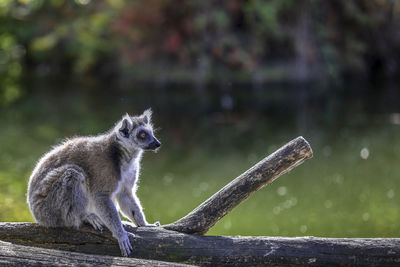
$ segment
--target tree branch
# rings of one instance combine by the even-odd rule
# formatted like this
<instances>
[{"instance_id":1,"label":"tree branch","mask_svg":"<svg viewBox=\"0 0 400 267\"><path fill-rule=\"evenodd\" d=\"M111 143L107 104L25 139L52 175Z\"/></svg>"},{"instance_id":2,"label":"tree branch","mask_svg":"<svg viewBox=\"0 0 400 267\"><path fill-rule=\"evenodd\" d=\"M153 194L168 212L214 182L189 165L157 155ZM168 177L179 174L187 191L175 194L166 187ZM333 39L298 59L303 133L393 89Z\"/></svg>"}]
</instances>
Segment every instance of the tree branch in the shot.
<instances>
[{"instance_id":1,"label":"tree branch","mask_svg":"<svg viewBox=\"0 0 400 267\"><path fill-rule=\"evenodd\" d=\"M240 203L245 200L258 190L276 179L281 175L289 171L313 156L311 147L303 137L298 137L285 145L269 156L262 160L250 169L232 181L187 215L174 223L163 226L166 229L172 230L185 233L196 234L204 234L224 216Z\"/></svg>"},{"instance_id":2,"label":"tree branch","mask_svg":"<svg viewBox=\"0 0 400 267\"><path fill-rule=\"evenodd\" d=\"M167 266L193 266L184 264L166 262L151 260L117 257L98 255L91 255L74 252L68 252L51 249L40 248L13 244L14 243L0 241L0 265L3 266L58 266L95 266L99 267L118 266L160 266L158 267Z\"/></svg>"},{"instance_id":3,"label":"tree branch","mask_svg":"<svg viewBox=\"0 0 400 267\"><path fill-rule=\"evenodd\" d=\"M137 236L130 240L133 247L133 252L129 257L207 266L279 266L310 265L382 266L394 266L400 264L400 238L379 238L375 239L361 238L350 239L346 238L284 237L241 237L192 235L166 230L160 227L132 227L125 224L125 229ZM101 255L120 256L120 251L117 243L108 230L101 234L88 226L78 230L63 228L46 228L34 223L0 223L0 240L16 244L68 251ZM65 253L54 251L54 261ZM0 266L2 250L0 245ZM105 262L110 262L108 257ZM92 260L89 255L84 254Z\"/></svg>"}]
</instances>

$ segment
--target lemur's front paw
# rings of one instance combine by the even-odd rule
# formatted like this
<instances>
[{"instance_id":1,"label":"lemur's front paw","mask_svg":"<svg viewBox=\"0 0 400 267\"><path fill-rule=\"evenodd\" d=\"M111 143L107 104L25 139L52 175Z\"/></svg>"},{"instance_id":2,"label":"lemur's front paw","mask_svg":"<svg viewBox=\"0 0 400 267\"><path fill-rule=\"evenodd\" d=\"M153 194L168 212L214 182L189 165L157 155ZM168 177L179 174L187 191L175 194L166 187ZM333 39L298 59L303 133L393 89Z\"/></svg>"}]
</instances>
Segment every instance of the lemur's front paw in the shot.
<instances>
[{"instance_id":1,"label":"lemur's front paw","mask_svg":"<svg viewBox=\"0 0 400 267\"><path fill-rule=\"evenodd\" d=\"M133 237L135 236L131 233L125 232L123 236L122 237L118 239L118 241L122 256L127 257L132 251L133 250L129 239L129 236Z\"/></svg>"}]
</instances>

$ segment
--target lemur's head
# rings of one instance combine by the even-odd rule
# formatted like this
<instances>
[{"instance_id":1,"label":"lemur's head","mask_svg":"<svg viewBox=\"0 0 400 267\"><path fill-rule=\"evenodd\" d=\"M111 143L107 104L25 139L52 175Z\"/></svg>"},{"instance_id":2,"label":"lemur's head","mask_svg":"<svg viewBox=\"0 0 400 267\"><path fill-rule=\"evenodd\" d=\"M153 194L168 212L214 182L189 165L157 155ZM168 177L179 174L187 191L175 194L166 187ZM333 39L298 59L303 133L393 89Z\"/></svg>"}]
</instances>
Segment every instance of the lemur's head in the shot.
<instances>
[{"instance_id":1,"label":"lemur's head","mask_svg":"<svg viewBox=\"0 0 400 267\"><path fill-rule=\"evenodd\" d=\"M120 142L122 142L126 146L134 149L151 150L157 150L161 145L161 144L154 135L153 130L153 126L151 120L152 113L151 109L146 109L142 115L136 116L131 116L127 114L123 117L121 121L117 124L116 129L117 136Z\"/></svg>"}]
</instances>

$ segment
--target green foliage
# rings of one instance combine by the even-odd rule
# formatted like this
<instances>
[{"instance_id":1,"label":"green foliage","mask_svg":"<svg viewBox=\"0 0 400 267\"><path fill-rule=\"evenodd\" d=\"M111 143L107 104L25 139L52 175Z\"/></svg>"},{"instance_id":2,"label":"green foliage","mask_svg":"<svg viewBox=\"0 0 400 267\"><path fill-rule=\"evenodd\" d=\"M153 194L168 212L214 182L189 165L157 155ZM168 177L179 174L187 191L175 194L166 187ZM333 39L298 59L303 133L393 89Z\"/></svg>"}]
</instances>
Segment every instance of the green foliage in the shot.
<instances>
[{"instance_id":1,"label":"green foliage","mask_svg":"<svg viewBox=\"0 0 400 267\"><path fill-rule=\"evenodd\" d=\"M295 65L301 60L302 68L311 73L309 78L314 80L339 79L345 74L367 74L373 71L396 73L399 69L390 61L397 56L400 39L395 29L399 27L398 13L400 5L397 1L346 1L342 2L277 0L271 1L185 1L178 4L171 0L159 1L91 0L48 0L2 0L0 6L0 104L12 103L27 91L29 86L23 80L58 75L72 79L114 77L114 82L139 79L154 80L162 75L193 82L192 75L199 75L206 81L268 81L273 80L288 81L298 70L284 66ZM151 65L148 69L142 65Z\"/></svg>"},{"instance_id":2,"label":"green foliage","mask_svg":"<svg viewBox=\"0 0 400 267\"><path fill-rule=\"evenodd\" d=\"M0 106L1 104L5 105L17 99L21 95L21 90L19 85L19 81L21 76L22 68L20 60L24 53L24 48L17 44L15 38L9 33L5 32L5 33L0 34Z\"/></svg>"}]
</instances>

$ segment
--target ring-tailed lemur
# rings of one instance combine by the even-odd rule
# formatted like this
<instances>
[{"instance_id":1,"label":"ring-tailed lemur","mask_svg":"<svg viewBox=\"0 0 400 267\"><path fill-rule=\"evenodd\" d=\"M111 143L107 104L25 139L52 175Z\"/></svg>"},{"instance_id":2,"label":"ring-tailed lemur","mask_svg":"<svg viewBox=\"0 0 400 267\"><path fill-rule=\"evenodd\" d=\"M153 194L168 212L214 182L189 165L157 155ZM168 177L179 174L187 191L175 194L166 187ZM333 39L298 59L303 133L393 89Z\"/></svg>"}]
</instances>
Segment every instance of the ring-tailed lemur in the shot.
<instances>
[{"instance_id":1,"label":"ring-tailed lemur","mask_svg":"<svg viewBox=\"0 0 400 267\"><path fill-rule=\"evenodd\" d=\"M127 256L133 250L127 234L123 227L117 210L113 202L117 202L122 214L138 226L158 226L160 223L150 224L146 221L140 202L136 195L137 183L139 176L140 161L144 150L157 150L161 144L154 136L151 121L151 110L149 109L139 116L132 117L127 114L107 133L91 137L79 137L70 139L55 147L41 158L30 177L28 188L27 200L31 211L34 217L39 224L49 227L65 226L79 228L83 222L89 222L96 230L101 230L104 224L118 241L123 256Z\"/></svg>"}]
</instances>

